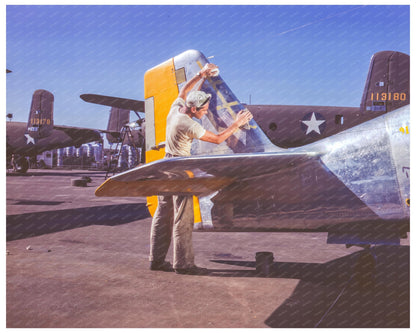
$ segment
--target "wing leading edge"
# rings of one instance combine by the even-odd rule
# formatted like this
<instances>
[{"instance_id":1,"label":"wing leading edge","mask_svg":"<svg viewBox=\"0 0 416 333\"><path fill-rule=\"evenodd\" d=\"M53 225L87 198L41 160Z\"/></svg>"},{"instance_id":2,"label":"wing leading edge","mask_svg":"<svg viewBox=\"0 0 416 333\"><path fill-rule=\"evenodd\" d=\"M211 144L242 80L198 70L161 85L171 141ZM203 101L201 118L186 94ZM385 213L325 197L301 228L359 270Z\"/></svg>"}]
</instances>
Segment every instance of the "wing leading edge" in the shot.
<instances>
[{"instance_id":1,"label":"wing leading edge","mask_svg":"<svg viewBox=\"0 0 416 333\"><path fill-rule=\"evenodd\" d=\"M96 196L120 196L129 197L174 194L185 194L201 196L209 195L234 183L245 181L254 180L259 177L281 173L288 168L292 168L296 165L310 163L319 156L315 153L259 153L251 154L219 155L164 159L147 164L110 178L95 191ZM243 190L250 191L250 185Z\"/></svg>"},{"instance_id":2,"label":"wing leading edge","mask_svg":"<svg viewBox=\"0 0 416 333\"><path fill-rule=\"evenodd\" d=\"M75 142L81 141L82 140L84 144L84 142L97 141L101 140L101 138L100 131L98 130L86 128L75 127L59 125L54 125L54 129L59 130L65 133Z\"/></svg>"}]
</instances>

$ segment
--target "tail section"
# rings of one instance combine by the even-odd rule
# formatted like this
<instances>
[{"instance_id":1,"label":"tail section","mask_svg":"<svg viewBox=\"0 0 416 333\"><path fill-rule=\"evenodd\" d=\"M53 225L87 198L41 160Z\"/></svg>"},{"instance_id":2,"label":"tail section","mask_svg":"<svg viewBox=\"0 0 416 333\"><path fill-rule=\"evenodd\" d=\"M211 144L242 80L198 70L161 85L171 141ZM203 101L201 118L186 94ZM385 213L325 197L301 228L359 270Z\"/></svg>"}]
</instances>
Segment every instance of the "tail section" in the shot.
<instances>
[{"instance_id":1,"label":"tail section","mask_svg":"<svg viewBox=\"0 0 416 333\"><path fill-rule=\"evenodd\" d=\"M380 112L384 113L392 111L406 105L410 104L410 59L409 55L403 53L392 51L383 51L374 54L371 60L366 83L360 107L361 112L368 111Z\"/></svg>"},{"instance_id":2,"label":"tail section","mask_svg":"<svg viewBox=\"0 0 416 333\"><path fill-rule=\"evenodd\" d=\"M173 101L177 98L180 88L202 68L208 61L200 51L189 50L147 71L144 78L145 90L146 134L146 161L150 162L162 158L164 154L163 144L165 140L166 119ZM206 78L200 90L212 94L208 115L201 120L203 127L215 133L221 131L231 125L236 117L237 113L245 108L238 100L220 76ZM225 142L219 145L204 142L199 140L195 140L191 151L192 155L205 155L259 152L269 150L274 147L253 119L248 126L239 131Z\"/></svg>"},{"instance_id":3,"label":"tail section","mask_svg":"<svg viewBox=\"0 0 416 333\"><path fill-rule=\"evenodd\" d=\"M120 132L125 125L129 123L130 119L130 110L127 110L115 107L112 107L110 111L110 115L107 128L106 137L110 144L117 143L121 142Z\"/></svg>"},{"instance_id":4,"label":"tail section","mask_svg":"<svg viewBox=\"0 0 416 333\"><path fill-rule=\"evenodd\" d=\"M50 135L53 129L53 112L54 96L51 92L44 90L36 90L33 95L32 100L27 128L27 134L35 140L46 137Z\"/></svg>"},{"instance_id":5,"label":"tail section","mask_svg":"<svg viewBox=\"0 0 416 333\"><path fill-rule=\"evenodd\" d=\"M178 97L179 91L186 81L195 76L198 71L209 61L200 51L189 50L162 63L146 72L144 77L145 97L146 137L146 164L164 157L164 143L166 135L166 119L173 101ZM201 120L204 128L216 133L228 127L234 120L238 112L245 108L237 99L220 76L207 78L202 85L201 90L212 95L209 108L208 115ZM256 152L260 152L277 149L269 140L253 119L249 125L239 131L220 145L194 140L191 151L192 155L211 155ZM198 199L195 198L195 223L201 221ZM153 214L156 207L156 197L148 198L149 211Z\"/></svg>"}]
</instances>

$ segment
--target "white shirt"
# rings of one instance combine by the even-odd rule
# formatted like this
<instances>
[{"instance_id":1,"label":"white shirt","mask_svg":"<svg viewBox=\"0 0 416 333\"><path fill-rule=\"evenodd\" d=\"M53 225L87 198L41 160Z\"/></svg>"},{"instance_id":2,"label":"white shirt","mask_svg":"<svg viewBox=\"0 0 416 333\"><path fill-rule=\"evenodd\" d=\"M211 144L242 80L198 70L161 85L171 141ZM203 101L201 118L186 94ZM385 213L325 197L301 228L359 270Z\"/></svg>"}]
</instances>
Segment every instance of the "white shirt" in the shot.
<instances>
[{"instance_id":1,"label":"white shirt","mask_svg":"<svg viewBox=\"0 0 416 333\"><path fill-rule=\"evenodd\" d=\"M167 118L166 135L166 142L165 151L173 155L184 156L190 156L191 146L193 139L200 139L205 134L206 130L201 125L186 114L179 111L185 105L185 101L181 98L178 97L173 103Z\"/></svg>"}]
</instances>

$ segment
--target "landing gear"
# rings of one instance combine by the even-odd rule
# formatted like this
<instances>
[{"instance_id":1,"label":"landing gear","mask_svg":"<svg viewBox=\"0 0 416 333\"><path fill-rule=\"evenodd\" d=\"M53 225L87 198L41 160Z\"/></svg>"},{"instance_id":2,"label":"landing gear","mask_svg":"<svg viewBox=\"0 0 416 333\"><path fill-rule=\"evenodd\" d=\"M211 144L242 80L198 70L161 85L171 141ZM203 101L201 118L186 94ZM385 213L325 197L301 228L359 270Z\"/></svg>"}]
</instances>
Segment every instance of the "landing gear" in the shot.
<instances>
[{"instance_id":1,"label":"landing gear","mask_svg":"<svg viewBox=\"0 0 416 333\"><path fill-rule=\"evenodd\" d=\"M24 156L21 156L17 158L13 161L12 159L12 164L14 171L18 172L19 173L26 173L29 168L29 164L27 160Z\"/></svg>"}]
</instances>

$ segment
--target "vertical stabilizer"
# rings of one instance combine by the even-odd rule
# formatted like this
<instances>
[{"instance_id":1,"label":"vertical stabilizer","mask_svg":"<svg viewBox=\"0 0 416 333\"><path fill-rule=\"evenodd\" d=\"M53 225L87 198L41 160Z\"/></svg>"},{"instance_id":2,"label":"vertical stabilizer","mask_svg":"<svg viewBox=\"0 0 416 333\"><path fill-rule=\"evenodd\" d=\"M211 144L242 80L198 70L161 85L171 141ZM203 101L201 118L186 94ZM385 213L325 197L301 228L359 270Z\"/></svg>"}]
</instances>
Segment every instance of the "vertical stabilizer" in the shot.
<instances>
[{"instance_id":1,"label":"vertical stabilizer","mask_svg":"<svg viewBox=\"0 0 416 333\"><path fill-rule=\"evenodd\" d=\"M169 112L171 104L177 97L182 86L208 63L207 59L200 51L189 50L153 68L146 72L144 81L145 85L146 133L146 149L147 163L164 157L163 145L165 138L166 118ZM220 76L206 78L202 85L201 90L212 95L207 116L200 120L204 128L215 133L220 132L232 124L236 117L237 113L246 108L239 101ZM194 141L191 151L192 155L205 155L261 152L277 148L269 140L253 119L247 126L238 131L223 143L218 145L197 140ZM195 87L199 86L198 82Z\"/></svg>"},{"instance_id":2,"label":"vertical stabilizer","mask_svg":"<svg viewBox=\"0 0 416 333\"><path fill-rule=\"evenodd\" d=\"M130 110L127 110L115 107L112 107L110 111L110 115L107 128L107 132L115 132L113 133L107 133L106 136L107 139L110 144L115 143L121 142L120 132L123 127L124 126L129 123L130 117Z\"/></svg>"},{"instance_id":3,"label":"vertical stabilizer","mask_svg":"<svg viewBox=\"0 0 416 333\"><path fill-rule=\"evenodd\" d=\"M230 126L234 121L238 113L246 108L239 101L220 75L205 79L202 85L201 90L212 95L209 107L208 114L200 120L201 123L204 128L214 133L218 133ZM219 145L198 140L194 140L191 152L194 155L213 155L261 152L276 148L269 140L253 119L249 124L237 132L224 142ZM189 50L175 57L174 60L175 71L181 73L180 77L185 77L186 81L196 75L208 61L200 51ZM180 89L185 82L178 83Z\"/></svg>"},{"instance_id":4,"label":"vertical stabilizer","mask_svg":"<svg viewBox=\"0 0 416 333\"><path fill-rule=\"evenodd\" d=\"M392 111L406 105L410 104L410 59L409 55L400 52L390 51L383 51L374 54L371 60L365 87L360 107L361 112L370 111L385 113Z\"/></svg>"},{"instance_id":5,"label":"vertical stabilizer","mask_svg":"<svg viewBox=\"0 0 416 333\"><path fill-rule=\"evenodd\" d=\"M34 140L46 137L50 135L53 129L53 112L54 96L51 92L44 90L36 90L33 95L32 100L27 128L27 134L31 136Z\"/></svg>"}]
</instances>

